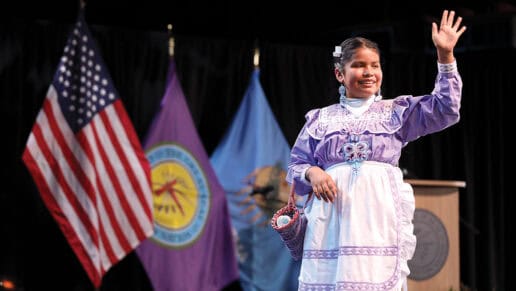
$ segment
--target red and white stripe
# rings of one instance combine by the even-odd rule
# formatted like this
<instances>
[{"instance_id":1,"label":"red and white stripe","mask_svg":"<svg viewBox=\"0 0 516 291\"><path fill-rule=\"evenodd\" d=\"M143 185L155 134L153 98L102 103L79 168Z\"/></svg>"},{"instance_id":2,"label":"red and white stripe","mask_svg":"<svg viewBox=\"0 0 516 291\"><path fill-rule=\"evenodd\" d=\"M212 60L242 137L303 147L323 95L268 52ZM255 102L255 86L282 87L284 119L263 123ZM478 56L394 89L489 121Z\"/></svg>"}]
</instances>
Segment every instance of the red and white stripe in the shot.
<instances>
[{"instance_id":1,"label":"red and white stripe","mask_svg":"<svg viewBox=\"0 0 516 291\"><path fill-rule=\"evenodd\" d=\"M74 135L61 111L54 88L51 84L44 103L31 132L23 155L23 159L39 188L42 199L58 224L95 286L100 286L102 278L109 268L138 246L140 242L153 234L152 195L150 180L150 167L122 103L119 99L93 117L89 124Z\"/></svg>"}]
</instances>

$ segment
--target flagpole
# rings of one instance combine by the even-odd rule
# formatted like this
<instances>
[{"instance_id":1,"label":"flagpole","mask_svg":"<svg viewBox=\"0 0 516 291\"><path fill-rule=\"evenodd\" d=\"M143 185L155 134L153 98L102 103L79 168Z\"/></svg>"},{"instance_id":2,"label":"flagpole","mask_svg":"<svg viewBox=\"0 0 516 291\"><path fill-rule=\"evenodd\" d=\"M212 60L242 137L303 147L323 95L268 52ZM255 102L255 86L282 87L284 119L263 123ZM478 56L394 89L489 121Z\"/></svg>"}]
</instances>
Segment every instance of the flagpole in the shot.
<instances>
[{"instance_id":1,"label":"flagpole","mask_svg":"<svg viewBox=\"0 0 516 291\"><path fill-rule=\"evenodd\" d=\"M84 8L86 4L86 0L79 0L79 3L80 9L84 9Z\"/></svg>"},{"instance_id":2,"label":"flagpole","mask_svg":"<svg viewBox=\"0 0 516 291\"><path fill-rule=\"evenodd\" d=\"M79 4L78 7L78 14L83 14L85 9L86 4L86 0L79 0L78 3Z\"/></svg>"},{"instance_id":3,"label":"flagpole","mask_svg":"<svg viewBox=\"0 0 516 291\"><path fill-rule=\"evenodd\" d=\"M173 28L172 24L168 24L167 27L169 38L169 56L172 58L174 56L174 52L175 42L172 32L172 28Z\"/></svg>"}]
</instances>

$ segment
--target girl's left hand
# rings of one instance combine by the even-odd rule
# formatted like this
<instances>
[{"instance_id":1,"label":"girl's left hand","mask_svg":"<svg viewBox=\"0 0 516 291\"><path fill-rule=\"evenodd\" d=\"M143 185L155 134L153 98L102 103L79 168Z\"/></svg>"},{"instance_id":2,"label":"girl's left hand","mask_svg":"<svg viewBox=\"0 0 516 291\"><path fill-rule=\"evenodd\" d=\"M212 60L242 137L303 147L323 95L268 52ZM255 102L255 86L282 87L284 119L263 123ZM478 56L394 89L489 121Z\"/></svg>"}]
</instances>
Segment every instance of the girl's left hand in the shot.
<instances>
[{"instance_id":1,"label":"girl's left hand","mask_svg":"<svg viewBox=\"0 0 516 291\"><path fill-rule=\"evenodd\" d=\"M455 12L453 11L444 10L442 16L439 28L438 28L436 22L432 23L432 40L434 44L438 51L442 53L452 53L455 46L459 38L464 32L467 28L464 26L460 27L462 17L458 17L454 23Z\"/></svg>"}]
</instances>

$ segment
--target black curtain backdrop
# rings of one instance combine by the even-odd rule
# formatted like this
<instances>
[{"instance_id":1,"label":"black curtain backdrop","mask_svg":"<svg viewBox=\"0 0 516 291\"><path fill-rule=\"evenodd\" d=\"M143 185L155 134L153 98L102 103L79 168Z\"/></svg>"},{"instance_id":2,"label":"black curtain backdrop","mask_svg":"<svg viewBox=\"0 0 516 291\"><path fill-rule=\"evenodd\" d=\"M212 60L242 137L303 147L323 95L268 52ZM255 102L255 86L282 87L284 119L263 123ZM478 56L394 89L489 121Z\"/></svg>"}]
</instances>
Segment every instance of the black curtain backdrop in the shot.
<instances>
[{"instance_id":1,"label":"black curtain backdrop","mask_svg":"<svg viewBox=\"0 0 516 291\"><path fill-rule=\"evenodd\" d=\"M515 216L508 210L512 203L506 179L507 149L509 130L508 102L515 97L513 69L516 64L516 48L469 49L465 46L455 52L464 84L460 123L442 132L421 138L405 147L400 164L415 178L466 181L466 188L460 190L460 235L461 281L465 290L508 290L506 271L511 221ZM14 280L21 290L94 290L92 286L43 202L21 158L26 141L56 69L72 23L2 20L0 28L0 122L4 148L1 158L0 223L0 277ZM251 76L254 42L246 39L217 39L176 35L175 57L179 77L194 121L208 154L212 152L221 139L240 103ZM304 115L309 109L337 102L337 85L332 72L331 54L334 46L350 35L342 34L338 40L328 42L327 46L293 45L261 40L261 82L272 109L289 143L293 143L304 121ZM164 93L168 58L168 37L166 32L136 30L90 25L117 89L142 141ZM389 98L403 94L421 95L431 91L437 71L435 52L427 47L405 50L396 49L378 39L383 50L384 75L383 96ZM135 254L131 253L107 273L100 290L150 290L149 281ZM430 31L425 27L422 31L430 41ZM238 289L238 281L225 289Z\"/></svg>"}]
</instances>

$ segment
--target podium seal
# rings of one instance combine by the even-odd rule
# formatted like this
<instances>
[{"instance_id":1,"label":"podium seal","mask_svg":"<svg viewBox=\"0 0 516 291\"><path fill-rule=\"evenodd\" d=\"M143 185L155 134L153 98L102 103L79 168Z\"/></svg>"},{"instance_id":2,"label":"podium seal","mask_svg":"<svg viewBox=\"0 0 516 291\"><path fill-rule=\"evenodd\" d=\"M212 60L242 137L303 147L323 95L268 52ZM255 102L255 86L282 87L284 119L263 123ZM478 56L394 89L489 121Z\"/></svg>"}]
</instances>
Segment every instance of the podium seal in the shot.
<instances>
[{"instance_id":1,"label":"podium seal","mask_svg":"<svg viewBox=\"0 0 516 291\"><path fill-rule=\"evenodd\" d=\"M416 249L412 259L407 262L410 269L409 279L416 280L425 280L430 278L437 274L443 267L447 259L449 251L449 242L446 228L438 217L430 211L425 209L417 208L414 213L414 233L417 239Z\"/></svg>"}]
</instances>

